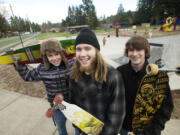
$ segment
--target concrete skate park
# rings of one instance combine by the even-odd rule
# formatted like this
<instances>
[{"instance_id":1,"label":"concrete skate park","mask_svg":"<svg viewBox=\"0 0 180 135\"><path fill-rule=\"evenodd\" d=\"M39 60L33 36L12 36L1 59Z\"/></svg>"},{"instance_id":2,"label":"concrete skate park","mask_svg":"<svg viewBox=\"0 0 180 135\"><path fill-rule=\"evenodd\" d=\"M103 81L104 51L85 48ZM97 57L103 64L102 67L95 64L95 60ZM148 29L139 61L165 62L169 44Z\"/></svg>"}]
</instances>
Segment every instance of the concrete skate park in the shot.
<instances>
[{"instance_id":1,"label":"concrete skate park","mask_svg":"<svg viewBox=\"0 0 180 135\"><path fill-rule=\"evenodd\" d=\"M0 89L0 134L3 135L58 135L57 130L53 123L52 119L45 118L45 112L49 107L49 103L43 98L37 98L9 91L5 89ZM178 65L180 65L180 60L179 62L180 54L180 49L179 45L180 41L180 35L171 36L163 37L148 39L150 43L155 43L162 44L162 47L152 47L150 62L154 62L155 59L161 58L165 60L166 65L170 68L174 68ZM105 38L108 39L104 47L102 42L104 35L98 35L98 39L100 43L101 47L101 53L105 59L107 63L116 67L127 62L129 60L123 56L125 44L130 37L118 37L112 36L109 38ZM180 126L180 120L172 119L166 123L165 129L162 133L162 135L179 135L178 129ZM180 77L173 73L168 73L170 80L170 84L171 90L175 90L180 89ZM74 135L74 130L70 122L68 120L67 124L67 128L69 135ZM66 37L62 38L55 38L59 40L66 39ZM76 37L71 37L74 38Z\"/></svg>"}]
</instances>

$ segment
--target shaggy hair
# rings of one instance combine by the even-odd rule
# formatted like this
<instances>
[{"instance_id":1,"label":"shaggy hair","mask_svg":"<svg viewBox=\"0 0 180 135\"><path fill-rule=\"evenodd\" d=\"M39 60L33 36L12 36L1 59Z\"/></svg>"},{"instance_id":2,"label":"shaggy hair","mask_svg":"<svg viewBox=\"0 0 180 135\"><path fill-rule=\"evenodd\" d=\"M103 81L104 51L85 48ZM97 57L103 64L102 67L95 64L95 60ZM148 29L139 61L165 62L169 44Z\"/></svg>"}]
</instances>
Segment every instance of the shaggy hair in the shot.
<instances>
[{"instance_id":1,"label":"shaggy hair","mask_svg":"<svg viewBox=\"0 0 180 135\"><path fill-rule=\"evenodd\" d=\"M134 49L140 50L143 49L145 50L145 57L148 58L150 57L150 46L147 39L143 37L139 36L134 36L130 38L127 42L125 46L125 50L124 55L127 56L128 56L128 50L133 48Z\"/></svg>"},{"instance_id":2,"label":"shaggy hair","mask_svg":"<svg viewBox=\"0 0 180 135\"><path fill-rule=\"evenodd\" d=\"M96 54L95 59L94 63L95 62L93 67L94 69L93 73L91 75L93 80L97 82L103 81L106 82L106 79L108 70L107 65L103 59L102 56L98 50L96 48ZM76 58L76 60L74 64L73 68L71 72L71 76L75 79L75 82L78 82L81 78L82 72L80 70L80 64Z\"/></svg>"},{"instance_id":3,"label":"shaggy hair","mask_svg":"<svg viewBox=\"0 0 180 135\"><path fill-rule=\"evenodd\" d=\"M62 58L62 62L64 63L67 68L68 66L68 62L65 56L66 52L64 48L62 46L58 40L51 39L49 40L42 42L40 46L41 56L43 60L43 62L45 66L46 70L47 70L53 65L49 63L47 56L48 53L58 53L60 54Z\"/></svg>"}]
</instances>

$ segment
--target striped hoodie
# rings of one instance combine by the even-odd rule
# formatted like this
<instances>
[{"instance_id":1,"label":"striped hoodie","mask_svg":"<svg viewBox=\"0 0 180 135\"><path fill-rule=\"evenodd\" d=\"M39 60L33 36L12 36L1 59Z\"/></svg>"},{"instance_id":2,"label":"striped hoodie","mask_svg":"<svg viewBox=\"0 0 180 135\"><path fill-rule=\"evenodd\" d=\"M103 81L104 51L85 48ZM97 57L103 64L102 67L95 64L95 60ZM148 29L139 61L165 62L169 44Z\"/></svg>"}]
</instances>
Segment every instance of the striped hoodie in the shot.
<instances>
[{"instance_id":1,"label":"striped hoodie","mask_svg":"<svg viewBox=\"0 0 180 135\"><path fill-rule=\"evenodd\" d=\"M44 64L38 64L40 65L36 68L32 70L29 70L26 65L21 65L17 67L19 68L15 68L16 70L22 78L23 80L28 81L43 81L44 84L46 88L48 101L49 101L52 106L53 100L54 98L57 93L59 93L63 94L65 100L68 101L69 97L69 79L70 71L73 65L74 61L74 59L70 59L68 60L69 66L69 68L66 68L64 62L60 62L62 63L57 67L51 65L51 66L47 71L45 68Z\"/></svg>"}]
</instances>

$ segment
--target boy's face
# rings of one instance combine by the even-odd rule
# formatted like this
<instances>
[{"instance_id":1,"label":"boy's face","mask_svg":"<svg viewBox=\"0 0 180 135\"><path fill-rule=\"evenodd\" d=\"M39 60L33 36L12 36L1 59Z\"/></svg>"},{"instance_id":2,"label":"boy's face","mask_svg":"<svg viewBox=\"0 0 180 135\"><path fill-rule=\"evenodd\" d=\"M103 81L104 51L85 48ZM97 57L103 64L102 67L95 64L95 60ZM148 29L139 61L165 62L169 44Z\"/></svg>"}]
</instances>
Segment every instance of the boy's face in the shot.
<instances>
[{"instance_id":1,"label":"boy's face","mask_svg":"<svg viewBox=\"0 0 180 135\"><path fill-rule=\"evenodd\" d=\"M61 53L54 52L50 52L52 53L48 53L46 54L49 62L53 65L55 66L59 66L61 62L62 58L60 54Z\"/></svg>"},{"instance_id":2,"label":"boy's face","mask_svg":"<svg viewBox=\"0 0 180 135\"><path fill-rule=\"evenodd\" d=\"M80 64L81 68L88 68L93 62L96 55L96 51L94 47L90 45L86 44L80 44L76 46L76 58Z\"/></svg>"},{"instance_id":3,"label":"boy's face","mask_svg":"<svg viewBox=\"0 0 180 135\"><path fill-rule=\"evenodd\" d=\"M128 57L131 61L132 66L137 66L135 67L142 66L144 64L145 60L145 50L144 49L138 50L133 48L129 48L131 49L128 49Z\"/></svg>"}]
</instances>

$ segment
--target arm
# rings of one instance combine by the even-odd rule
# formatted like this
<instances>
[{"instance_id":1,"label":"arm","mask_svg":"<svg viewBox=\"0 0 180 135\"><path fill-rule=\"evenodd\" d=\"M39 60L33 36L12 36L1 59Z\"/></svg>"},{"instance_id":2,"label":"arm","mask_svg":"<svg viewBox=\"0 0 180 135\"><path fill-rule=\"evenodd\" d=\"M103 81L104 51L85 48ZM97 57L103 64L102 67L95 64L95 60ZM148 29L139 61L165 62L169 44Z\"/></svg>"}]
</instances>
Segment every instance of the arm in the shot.
<instances>
[{"instance_id":1,"label":"arm","mask_svg":"<svg viewBox=\"0 0 180 135\"><path fill-rule=\"evenodd\" d=\"M77 92L74 92L74 87L75 83L73 79L71 78L73 77L70 77L69 82L69 96L70 94L69 99L69 101L72 105L73 104L75 103L74 99L77 95L76 96Z\"/></svg>"},{"instance_id":2,"label":"arm","mask_svg":"<svg viewBox=\"0 0 180 135\"><path fill-rule=\"evenodd\" d=\"M160 135L161 131L164 129L165 125L166 122L170 119L172 111L173 111L173 102L169 86L168 85L168 89L167 89L165 97L162 103L161 107L155 115L154 120L153 118L151 126L145 129L144 129L143 133L145 134L143 135Z\"/></svg>"},{"instance_id":3,"label":"arm","mask_svg":"<svg viewBox=\"0 0 180 135\"><path fill-rule=\"evenodd\" d=\"M110 102L109 107L107 110L107 118L105 122L103 123L105 124L101 133L99 134L102 135L117 135L120 130L121 129L125 114L125 93L123 81L121 74L117 71L114 71L109 77L107 83L111 83L107 85L109 85L109 89L110 93L112 90L111 100L108 102Z\"/></svg>"},{"instance_id":4,"label":"arm","mask_svg":"<svg viewBox=\"0 0 180 135\"><path fill-rule=\"evenodd\" d=\"M19 74L23 80L28 81L40 81L41 79L39 72L41 69L41 65L40 65L36 68L32 70L29 70L26 65L17 65L19 66L15 66L15 69Z\"/></svg>"}]
</instances>

